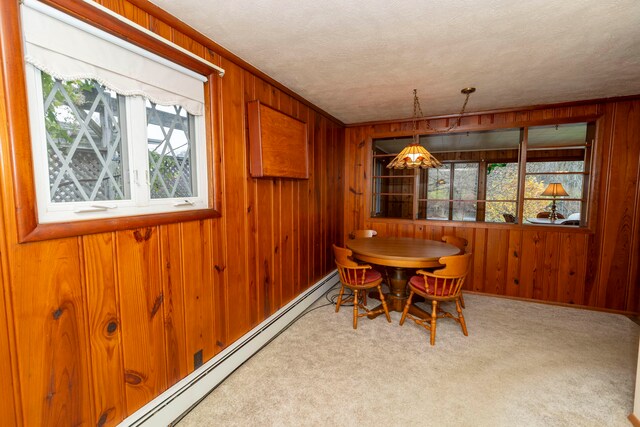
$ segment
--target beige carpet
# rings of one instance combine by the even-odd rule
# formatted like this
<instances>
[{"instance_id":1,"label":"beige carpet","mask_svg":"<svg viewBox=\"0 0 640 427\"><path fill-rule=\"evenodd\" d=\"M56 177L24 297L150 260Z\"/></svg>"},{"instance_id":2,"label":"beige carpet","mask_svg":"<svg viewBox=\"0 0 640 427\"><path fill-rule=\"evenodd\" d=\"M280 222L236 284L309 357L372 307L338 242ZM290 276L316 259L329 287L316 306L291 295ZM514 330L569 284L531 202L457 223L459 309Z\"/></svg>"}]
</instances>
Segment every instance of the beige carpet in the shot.
<instances>
[{"instance_id":1,"label":"beige carpet","mask_svg":"<svg viewBox=\"0 0 640 427\"><path fill-rule=\"evenodd\" d=\"M351 307L342 308L337 315L333 306L322 307L305 315L236 371L183 419L179 426L437 426L628 426L627 416L632 411L638 343L639 326L624 316L467 294L465 314L469 331L469 337L463 336L457 324L448 318L439 322L436 346L429 346L427 332L410 321L399 327L400 313L392 313L391 325L382 317L372 320L361 318L357 330L351 328Z\"/></svg>"}]
</instances>

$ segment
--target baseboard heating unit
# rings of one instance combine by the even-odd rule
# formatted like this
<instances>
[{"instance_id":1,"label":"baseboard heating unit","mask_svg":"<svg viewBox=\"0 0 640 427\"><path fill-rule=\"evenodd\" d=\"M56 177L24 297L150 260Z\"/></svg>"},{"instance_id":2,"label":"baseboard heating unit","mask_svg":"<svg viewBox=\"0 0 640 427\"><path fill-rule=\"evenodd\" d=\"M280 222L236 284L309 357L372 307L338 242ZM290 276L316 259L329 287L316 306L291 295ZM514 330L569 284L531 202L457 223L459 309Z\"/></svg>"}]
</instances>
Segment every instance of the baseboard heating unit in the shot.
<instances>
[{"instance_id":1,"label":"baseboard heating unit","mask_svg":"<svg viewBox=\"0 0 640 427\"><path fill-rule=\"evenodd\" d=\"M166 426L172 424L180 418L241 365L283 331L292 323L313 303L339 282L338 272L334 270L285 306L266 319L242 337L183 379L125 419L120 425L125 427L134 426Z\"/></svg>"}]
</instances>

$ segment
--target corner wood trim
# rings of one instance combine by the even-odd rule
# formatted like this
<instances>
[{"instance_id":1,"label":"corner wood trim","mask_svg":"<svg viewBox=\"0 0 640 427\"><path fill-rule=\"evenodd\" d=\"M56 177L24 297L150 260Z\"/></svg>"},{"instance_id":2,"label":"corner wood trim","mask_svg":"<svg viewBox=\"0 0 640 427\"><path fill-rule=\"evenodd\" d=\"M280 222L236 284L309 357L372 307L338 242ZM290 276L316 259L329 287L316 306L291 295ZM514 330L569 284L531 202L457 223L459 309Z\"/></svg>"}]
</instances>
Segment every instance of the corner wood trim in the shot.
<instances>
[{"instance_id":1,"label":"corner wood trim","mask_svg":"<svg viewBox=\"0 0 640 427\"><path fill-rule=\"evenodd\" d=\"M640 419L637 418L634 413L633 413L628 416L628 418L629 420L634 427L640 427Z\"/></svg>"}]
</instances>

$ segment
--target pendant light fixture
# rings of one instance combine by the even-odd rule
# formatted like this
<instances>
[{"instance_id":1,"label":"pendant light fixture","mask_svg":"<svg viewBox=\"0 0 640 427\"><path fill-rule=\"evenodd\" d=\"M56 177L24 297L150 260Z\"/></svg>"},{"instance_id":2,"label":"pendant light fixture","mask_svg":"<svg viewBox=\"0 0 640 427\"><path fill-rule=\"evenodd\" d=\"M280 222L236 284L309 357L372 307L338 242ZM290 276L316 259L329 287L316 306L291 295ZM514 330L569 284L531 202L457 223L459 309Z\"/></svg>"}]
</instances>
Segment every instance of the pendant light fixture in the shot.
<instances>
[{"instance_id":1,"label":"pendant light fixture","mask_svg":"<svg viewBox=\"0 0 640 427\"><path fill-rule=\"evenodd\" d=\"M386 167L395 169L434 168L441 166L441 162L431 154L420 144L417 123L423 116L416 88L412 91L414 95L413 116L413 141L404 148ZM460 112L457 120L445 130L439 130L431 127L427 120L426 127L430 130L437 133L446 133L454 129L459 126L471 93L475 92L476 88L471 87L460 90L462 94L466 95L465 101Z\"/></svg>"}]
</instances>

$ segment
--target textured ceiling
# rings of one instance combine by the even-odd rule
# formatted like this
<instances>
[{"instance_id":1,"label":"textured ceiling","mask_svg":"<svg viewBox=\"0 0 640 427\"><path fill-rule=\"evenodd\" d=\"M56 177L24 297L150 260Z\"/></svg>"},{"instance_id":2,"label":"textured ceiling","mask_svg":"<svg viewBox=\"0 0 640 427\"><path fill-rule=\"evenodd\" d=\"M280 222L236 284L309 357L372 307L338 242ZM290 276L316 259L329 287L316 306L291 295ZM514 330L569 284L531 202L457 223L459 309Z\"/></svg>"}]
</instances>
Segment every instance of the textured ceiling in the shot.
<instances>
[{"instance_id":1,"label":"textured ceiling","mask_svg":"<svg viewBox=\"0 0 640 427\"><path fill-rule=\"evenodd\" d=\"M195 0L151 0L151 1L345 123L412 117L412 89L417 88L425 116L458 113L464 99L459 90L467 86L477 86L477 92L471 96L467 110L475 111L635 94L640 94L640 0L538 0L515 2L511 0L349 0L271 0L251 1Z\"/></svg>"}]
</instances>

